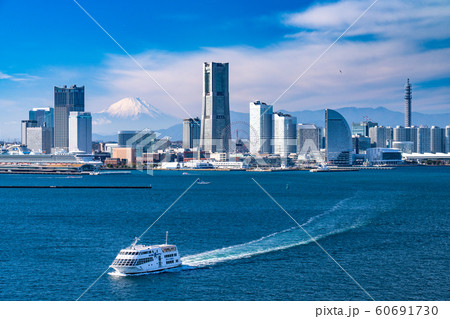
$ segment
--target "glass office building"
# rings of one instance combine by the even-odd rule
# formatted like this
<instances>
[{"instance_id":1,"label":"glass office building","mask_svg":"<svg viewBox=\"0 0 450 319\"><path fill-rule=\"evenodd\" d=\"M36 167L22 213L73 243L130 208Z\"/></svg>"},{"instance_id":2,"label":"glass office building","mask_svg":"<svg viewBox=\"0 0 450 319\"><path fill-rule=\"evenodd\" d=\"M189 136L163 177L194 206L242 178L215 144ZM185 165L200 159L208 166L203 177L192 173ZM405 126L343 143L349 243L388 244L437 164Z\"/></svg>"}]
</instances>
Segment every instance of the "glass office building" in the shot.
<instances>
[{"instance_id":1,"label":"glass office building","mask_svg":"<svg viewBox=\"0 0 450 319\"><path fill-rule=\"evenodd\" d=\"M85 104L84 93L85 91L84 86L80 87L74 85L69 88L67 86L61 87L54 87L54 147L59 148L68 149L69 145L69 116L70 112L84 112Z\"/></svg>"},{"instance_id":2,"label":"glass office building","mask_svg":"<svg viewBox=\"0 0 450 319\"><path fill-rule=\"evenodd\" d=\"M326 158L329 163L333 165L344 166L351 165L352 157L352 135L348 123L342 115L336 111L327 109L325 111L326 137Z\"/></svg>"}]
</instances>

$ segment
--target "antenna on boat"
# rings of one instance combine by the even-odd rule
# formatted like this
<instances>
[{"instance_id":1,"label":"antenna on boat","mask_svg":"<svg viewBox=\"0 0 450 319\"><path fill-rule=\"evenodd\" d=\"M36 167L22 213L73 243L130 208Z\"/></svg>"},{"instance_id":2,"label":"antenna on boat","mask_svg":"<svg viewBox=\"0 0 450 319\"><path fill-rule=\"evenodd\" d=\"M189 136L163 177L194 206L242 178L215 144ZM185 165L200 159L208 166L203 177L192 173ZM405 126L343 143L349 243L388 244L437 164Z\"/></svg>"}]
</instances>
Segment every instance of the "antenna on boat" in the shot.
<instances>
[{"instance_id":1,"label":"antenna on boat","mask_svg":"<svg viewBox=\"0 0 450 319\"><path fill-rule=\"evenodd\" d=\"M168 240L168 231L166 231L166 239L165 243L167 246Z\"/></svg>"},{"instance_id":2,"label":"antenna on boat","mask_svg":"<svg viewBox=\"0 0 450 319\"><path fill-rule=\"evenodd\" d=\"M132 245L132 248L134 248L137 243L140 239L139 237L135 237L135 239Z\"/></svg>"}]
</instances>

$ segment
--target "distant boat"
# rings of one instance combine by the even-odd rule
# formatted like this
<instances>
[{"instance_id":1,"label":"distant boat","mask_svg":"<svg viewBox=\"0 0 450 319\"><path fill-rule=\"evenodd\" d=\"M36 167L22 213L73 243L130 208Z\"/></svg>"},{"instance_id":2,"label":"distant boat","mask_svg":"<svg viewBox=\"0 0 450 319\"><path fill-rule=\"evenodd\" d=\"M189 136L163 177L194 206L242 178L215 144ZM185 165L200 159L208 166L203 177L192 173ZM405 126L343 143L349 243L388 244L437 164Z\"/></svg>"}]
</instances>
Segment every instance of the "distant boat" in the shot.
<instances>
[{"instance_id":1,"label":"distant boat","mask_svg":"<svg viewBox=\"0 0 450 319\"><path fill-rule=\"evenodd\" d=\"M189 173L187 172L183 172L182 175L189 175Z\"/></svg>"},{"instance_id":2,"label":"distant boat","mask_svg":"<svg viewBox=\"0 0 450 319\"><path fill-rule=\"evenodd\" d=\"M311 171L309 172L329 172L330 170L326 164L319 164L317 168L309 170Z\"/></svg>"}]
</instances>

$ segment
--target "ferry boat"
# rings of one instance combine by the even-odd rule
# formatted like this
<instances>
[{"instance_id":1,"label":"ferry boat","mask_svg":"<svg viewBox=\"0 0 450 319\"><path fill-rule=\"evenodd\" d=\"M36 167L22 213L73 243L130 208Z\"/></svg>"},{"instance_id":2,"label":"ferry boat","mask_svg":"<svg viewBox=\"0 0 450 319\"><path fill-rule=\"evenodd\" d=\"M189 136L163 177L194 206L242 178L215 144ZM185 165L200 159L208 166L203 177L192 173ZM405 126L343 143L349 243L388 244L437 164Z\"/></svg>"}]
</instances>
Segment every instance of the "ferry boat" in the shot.
<instances>
[{"instance_id":1,"label":"ferry boat","mask_svg":"<svg viewBox=\"0 0 450 319\"><path fill-rule=\"evenodd\" d=\"M181 260L176 245L171 245L167 244L167 236L166 239L166 243L161 245L151 245L149 246L137 244L139 239L137 237L132 245L126 248L121 250L114 260L110 267L114 269L118 274L125 275L130 275L145 274L170 269L181 266Z\"/></svg>"}]
</instances>

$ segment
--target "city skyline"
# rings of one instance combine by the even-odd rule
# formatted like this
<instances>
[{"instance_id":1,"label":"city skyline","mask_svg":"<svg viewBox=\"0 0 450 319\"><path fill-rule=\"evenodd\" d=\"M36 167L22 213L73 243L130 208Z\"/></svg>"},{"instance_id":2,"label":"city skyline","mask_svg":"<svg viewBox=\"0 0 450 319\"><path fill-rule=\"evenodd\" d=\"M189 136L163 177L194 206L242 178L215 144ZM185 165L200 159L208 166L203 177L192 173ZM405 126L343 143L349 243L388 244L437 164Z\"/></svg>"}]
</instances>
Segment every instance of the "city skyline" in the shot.
<instances>
[{"instance_id":1,"label":"city skyline","mask_svg":"<svg viewBox=\"0 0 450 319\"><path fill-rule=\"evenodd\" d=\"M282 1L276 4L263 3L248 19L252 22L259 21L258 26L252 26L242 31L242 23L233 23L231 32L223 32L224 21L210 22L212 31L201 31L208 35L218 31L219 37L200 36L199 23L192 23L195 18L204 16L204 10L196 11L180 4L180 15L161 17L158 22L168 26L169 22L189 20L189 30L199 35L184 39L179 44L169 43L162 36L181 30L175 26L170 27L159 35L149 32L134 19L128 28L139 29L128 39L117 27L117 21L112 20L111 11L105 15L99 8L100 4L81 3L174 97L194 116L198 116L200 100L198 83L202 80L197 66L204 61L227 61L234 66L230 70L230 110L243 111L251 100L259 99L270 103L285 90L330 43L367 7L365 3L342 1L331 3L303 1L295 5ZM448 88L450 67L447 57L449 53L449 28L443 27L449 24L450 5L437 2L430 3L393 1L389 3L378 2L275 106L288 111L350 106L367 107L384 106L397 111L402 111L403 86L405 79L409 77L414 87L414 110L426 113L448 112L450 93ZM90 87L85 102L95 114L125 96L141 96L166 113L182 118L189 117L154 84L75 4L59 4L54 8L41 8L36 11L59 9L70 14L73 25L87 31L80 40L92 53L91 58L79 50L68 54L62 58L51 52L53 46L43 47L50 41L42 33L54 25L44 24L41 29L34 30L38 48L33 59L25 60L26 52L17 55L16 41L5 35L4 44L10 44L10 50L1 53L0 77L2 85L0 103L5 111L0 134L14 130L25 112L33 107L51 106L51 93L45 93L45 87L67 83L76 83ZM2 16L14 9L10 2L4 2ZM222 19L229 17L238 5L231 3ZM136 8L130 7L123 13L125 18ZM5 16L5 22L15 27L15 23ZM25 27L18 27L20 37L30 37L20 32ZM19 94L25 87L30 94L24 95ZM381 13L389 10L389 17ZM25 16L32 21L37 17ZM58 34L67 30L54 30ZM248 13L239 11L238 16ZM157 14L159 7L151 14Z\"/></svg>"}]
</instances>

